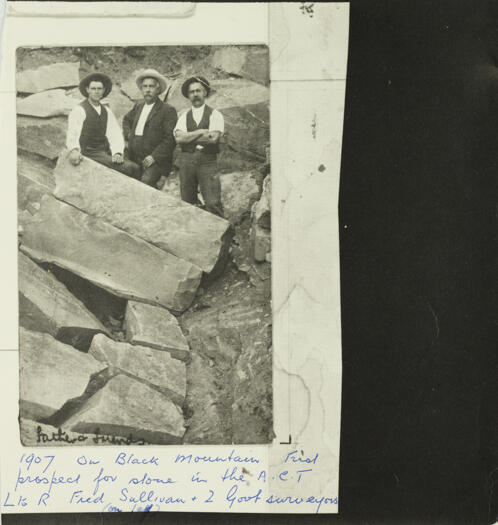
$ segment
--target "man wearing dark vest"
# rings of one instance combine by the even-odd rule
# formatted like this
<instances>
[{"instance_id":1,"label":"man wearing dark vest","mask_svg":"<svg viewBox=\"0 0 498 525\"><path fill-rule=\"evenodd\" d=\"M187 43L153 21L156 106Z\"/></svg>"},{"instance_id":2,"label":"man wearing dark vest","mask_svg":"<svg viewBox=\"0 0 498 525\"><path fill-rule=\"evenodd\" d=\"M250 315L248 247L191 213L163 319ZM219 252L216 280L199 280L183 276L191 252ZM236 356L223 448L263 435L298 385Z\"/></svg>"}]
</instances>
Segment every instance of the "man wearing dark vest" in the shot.
<instances>
[{"instance_id":1,"label":"man wearing dark vest","mask_svg":"<svg viewBox=\"0 0 498 525\"><path fill-rule=\"evenodd\" d=\"M127 154L131 160L141 166L141 181L155 188L161 174L168 175L171 173L173 153L176 145L173 132L177 119L177 112L172 106L160 100L159 95L165 91L167 87L166 79L154 69L147 69L140 73L136 79L137 87L141 90L144 100L137 103L130 112L123 117L123 125L124 137L128 141Z\"/></svg>"},{"instance_id":2,"label":"man wearing dark vest","mask_svg":"<svg viewBox=\"0 0 498 525\"><path fill-rule=\"evenodd\" d=\"M199 187L207 211L223 217L223 209L221 201L221 188L217 165L217 155L219 151L219 141L224 131L224 119L220 112L205 104L205 100L210 94L210 85L204 77L196 76L186 80L182 86L182 94L191 101L192 107L181 115L175 128L175 138L181 148L180 165L180 187L182 200L194 204L198 204L197 192Z\"/></svg>"},{"instance_id":3,"label":"man wearing dark vest","mask_svg":"<svg viewBox=\"0 0 498 525\"><path fill-rule=\"evenodd\" d=\"M82 155L133 178L140 178L140 168L136 164L124 159L123 153L124 149L124 139L118 123L112 111L99 102L109 94L112 89L112 83L109 77L101 73L92 73L84 78L80 83L79 88L85 100L74 108L68 116L68 127L66 145L68 149L70 162L74 165L81 163Z\"/></svg>"}]
</instances>

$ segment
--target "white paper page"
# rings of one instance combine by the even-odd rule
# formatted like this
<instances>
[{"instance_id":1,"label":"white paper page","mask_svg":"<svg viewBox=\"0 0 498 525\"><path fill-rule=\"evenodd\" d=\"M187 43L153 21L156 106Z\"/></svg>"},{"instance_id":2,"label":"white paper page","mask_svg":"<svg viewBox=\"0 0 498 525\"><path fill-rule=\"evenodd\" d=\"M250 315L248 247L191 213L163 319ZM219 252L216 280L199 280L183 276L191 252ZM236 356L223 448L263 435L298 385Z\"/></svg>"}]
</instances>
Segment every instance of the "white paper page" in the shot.
<instances>
[{"instance_id":1,"label":"white paper page","mask_svg":"<svg viewBox=\"0 0 498 525\"><path fill-rule=\"evenodd\" d=\"M1 241L4 248L4 293L0 305L3 321L0 343L1 394L5 404L4 429L0 443L1 511L6 513L39 512L164 511L226 512L337 513L340 422L341 356L338 198L347 55L348 4L315 4L311 12L300 4L283 3L273 6L254 4L198 4L194 14L182 19L65 20L63 24L49 19L8 18L2 41L3 60L0 81L0 119L4 124L1 151L3 180ZM16 190L16 132L15 49L21 46L174 45L183 44L266 44L270 46L271 103L270 110L272 197L273 424L275 437L271 445L87 446L65 446L23 447L20 442L18 421L19 391ZM315 72L311 58L300 76L295 41L282 42L281 27L292 33L301 20L306 30L300 36L308 56L329 56L326 66L319 61ZM341 29L333 38L322 38L324 19ZM286 61L293 66L286 75Z\"/></svg>"}]
</instances>

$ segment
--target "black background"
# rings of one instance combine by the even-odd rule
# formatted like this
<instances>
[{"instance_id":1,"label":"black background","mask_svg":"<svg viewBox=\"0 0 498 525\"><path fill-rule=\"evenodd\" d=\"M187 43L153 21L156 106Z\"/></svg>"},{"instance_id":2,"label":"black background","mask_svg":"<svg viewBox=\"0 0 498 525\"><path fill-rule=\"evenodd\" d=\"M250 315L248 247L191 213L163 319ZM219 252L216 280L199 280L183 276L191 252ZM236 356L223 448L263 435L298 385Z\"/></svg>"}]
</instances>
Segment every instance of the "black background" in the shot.
<instances>
[{"instance_id":1,"label":"black background","mask_svg":"<svg viewBox=\"0 0 498 525\"><path fill-rule=\"evenodd\" d=\"M340 481L340 516L210 516L170 514L139 516L3 516L4 524L43 524L200 523L292 523L305 522L355 524L491 524L498 516L498 459L498 373L496 343L496 261L495 257L498 163L498 0L351 0L350 39L340 194L341 276L343 339L343 392Z\"/></svg>"}]
</instances>

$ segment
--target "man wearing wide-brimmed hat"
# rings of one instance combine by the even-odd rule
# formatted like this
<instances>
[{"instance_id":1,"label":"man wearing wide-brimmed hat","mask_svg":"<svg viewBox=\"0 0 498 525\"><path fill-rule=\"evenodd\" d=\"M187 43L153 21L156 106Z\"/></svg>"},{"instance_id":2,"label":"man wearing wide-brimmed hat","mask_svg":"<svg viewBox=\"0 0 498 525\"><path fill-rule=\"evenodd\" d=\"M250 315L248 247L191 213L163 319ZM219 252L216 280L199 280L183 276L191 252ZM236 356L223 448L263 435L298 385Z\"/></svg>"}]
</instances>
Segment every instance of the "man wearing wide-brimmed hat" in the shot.
<instances>
[{"instance_id":1,"label":"man wearing wide-brimmed hat","mask_svg":"<svg viewBox=\"0 0 498 525\"><path fill-rule=\"evenodd\" d=\"M123 119L123 129L125 138L128 142L127 155L130 160L138 164L141 168L141 181L149 185L155 187L162 174L167 175L171 172L173 153L176 144L173 135L173 130L177 120L177 112L173 107L159 98L160 94L166 91L167 85L166 79L154 69L146 69L139 74L136 79L137 87L141 90L143 97Z\"/></svg>"},{"instance_id":2,"label":"man wearing wide-brimmed hat","mask_svg":"<svg viewBox=\"0 0 498 525\"><path fill-rule=\"evenodd\" d=\"M192 107L181 115L175 128L175 139L181 147L180 168L180 187L182 200L194 204L198 203L197 193L199 187L205 206L205 210L223 217L223 209L221 201L221 188L217 165L217 156L219 152L219 141L224 132L224 120L222 114L218 111L205 104L205 100L210 94L211 90L209 82L203 76L194 76L186 80L182 86L182 94L191 101Z\"/></svg>"},{"instance_id":3,"label":"man wearing wide-brimmed hat","mask_svg":"<svg viewBox=\"0 0 498 525\"><path fill-rule=\"evenodd\" d=\"M132 177L137 178L141 175L138 165L124 159L124 141L120 127L112 111L99 102L112 91L112 82L107 75L100 73L92 73L84 78L79 85L79 89L85 100L74 108L69 115L66 145L69 151L69 160L74 165L79 164L83 156L88 157L106 166Z\"/></svg>"}]
</instances>

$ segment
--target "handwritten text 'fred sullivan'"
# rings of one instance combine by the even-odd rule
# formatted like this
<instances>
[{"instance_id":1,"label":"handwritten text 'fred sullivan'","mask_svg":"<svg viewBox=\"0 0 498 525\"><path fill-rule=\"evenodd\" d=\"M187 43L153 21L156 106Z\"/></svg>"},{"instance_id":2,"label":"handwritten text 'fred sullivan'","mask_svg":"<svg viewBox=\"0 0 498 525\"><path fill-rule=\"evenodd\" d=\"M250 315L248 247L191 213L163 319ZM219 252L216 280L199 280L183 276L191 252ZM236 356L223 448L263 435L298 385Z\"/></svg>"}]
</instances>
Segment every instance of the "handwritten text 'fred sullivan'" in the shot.
<instances>
[{"instance_id":1,"label":"handwritten text 'fred sullivan'","mask_svg":"<svg viewBox=\"0 0 498 525\"><path fill-rule=\"evenodd\" d=\"M242 454L235 449L224 455L204 455L187 452L166 459L155 449L156 454L146 453L142 455L121 451L115 453L112 458L95 453L91 456L75 451L73 461L68 461L68 448L59 460L56 455L23 454L20 458L16 476L12 483L5 491L1 502L4 508L14 512L21 507L27 510L44 508L48 511L55 501L62 501L76 509L112 512L146 512L185 509L197 506L204 509L215 503L217 509L224 508L229 511L268 511L270 507L278 507L278 512L292 512L300 506L307 512L321 512L324 506L338 505L337 496L307 493L307 486L320 459L318 452L306 456L302 450L290 450L283 459L281 467L270 472L263 468L261 459L256 456ZM271 491L273 481L279 485L279 494Z\"/></svg>"}]
</instances>

